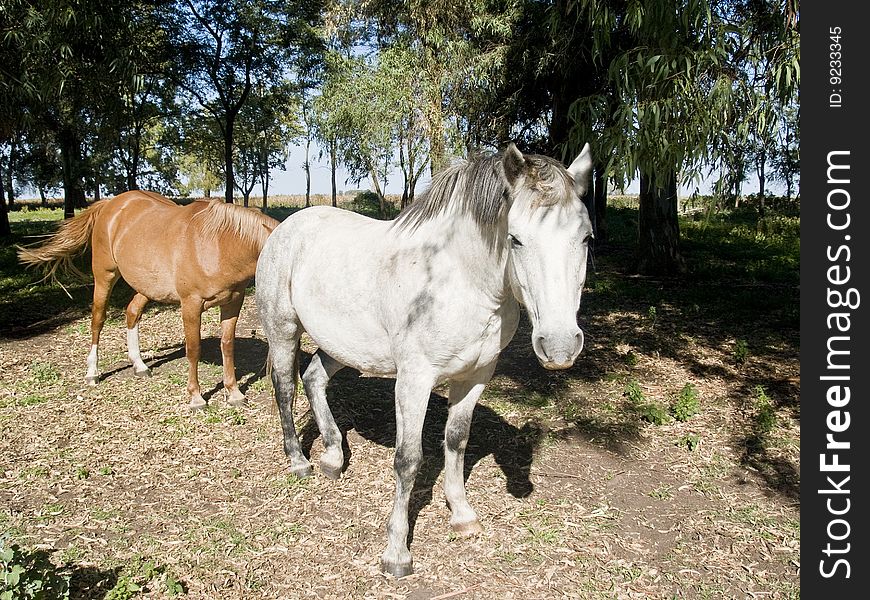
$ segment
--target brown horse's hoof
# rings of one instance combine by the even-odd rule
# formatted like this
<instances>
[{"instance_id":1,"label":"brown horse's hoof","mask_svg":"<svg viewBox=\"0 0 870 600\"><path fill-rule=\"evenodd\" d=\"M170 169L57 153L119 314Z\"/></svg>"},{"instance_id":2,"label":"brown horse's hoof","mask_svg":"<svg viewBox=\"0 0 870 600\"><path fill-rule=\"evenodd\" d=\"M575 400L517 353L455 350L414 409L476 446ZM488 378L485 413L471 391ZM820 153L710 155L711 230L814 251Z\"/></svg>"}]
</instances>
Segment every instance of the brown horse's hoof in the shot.
<instances>
[{"instance_id":1,"label":"brown horse's hoof","mask_svg":"<svg viewBox=\"0 0 870 600\"><path fill-rule=\"evenodd\" d=\"M207 404L205 400L201 398L197 398L190 401L189 407L191 411L200 411L206 408Z\"/></svg>"},{"instance_id":2,"label":"brown horse's hoof","mask_svg":"<svg viewBox=\"0 0 870 600\"><path fill-rule=\"evenodd\" d=\"M478 520L468 522L464 523L451 524L451 527L454 532L461 537L470 537L478 535L484 531Z\"/></svg>"},{"instance_id":3,"label":"brown horse's hoof","mask_svg":"<svg viewBox=\"0 0 870 600\"><path fill-rule=\"evenodd\" d=\"M227 400L227 404L234 407L246 407L249 403L246 397L234 398L231 395Z\"/></svg>"},{"instance_id":4,"label":"brown horse's hoof","mask_svg":"<svg viewBox=\"0 0 870 600\"><path fill-rule=\"evenodd\" d=\"M392 561L388 561L382 558L381 561L381 567L382 571L397 578L405 577L413 574L413 565L411 561L404 563Z\"/></svg>"}]
</instances>

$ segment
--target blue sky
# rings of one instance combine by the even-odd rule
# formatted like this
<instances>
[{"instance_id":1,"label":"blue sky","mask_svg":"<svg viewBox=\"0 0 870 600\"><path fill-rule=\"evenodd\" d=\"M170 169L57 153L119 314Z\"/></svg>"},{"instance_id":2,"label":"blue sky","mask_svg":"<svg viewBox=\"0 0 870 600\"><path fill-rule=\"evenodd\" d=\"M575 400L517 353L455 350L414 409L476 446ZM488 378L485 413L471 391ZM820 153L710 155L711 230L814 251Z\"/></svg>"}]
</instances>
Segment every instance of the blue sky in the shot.
<instances>
[{"instance_id":1,"label":"blue sky","mask_svg":"<svg viewBox=\"0 0 870 600\"><path fill-rule=\"evenodd\" d=\"M270 184L270 195L305 194L305 176L302 166L304 158L304 147L293 147L285 171L277 170L273 172L273 178ZM330 172L328 158L318 159L318 148L312 143L311 156L311 190L312 194L331 194ZM338 191L372 188L369 179L364 180L357 185L352 182L345 183L348 174L340 167L336 176ZM388 180L386 194L401 194L402 190L401 172L395 171ZM743 194L755 193L759 190L757 179L753 174L743 187ZM711 181L702 181L697 185L700 194L711 194ZM633 181L624 191L629 194L639 194L639 182ZM768 192L784 193L784 187L767 182ZM425 175L418 183L417 192L423 191L429 182L429 178ZM680 194L690 195L694 190L694 186L680 188Z\"/></svg>"}]
</instances>

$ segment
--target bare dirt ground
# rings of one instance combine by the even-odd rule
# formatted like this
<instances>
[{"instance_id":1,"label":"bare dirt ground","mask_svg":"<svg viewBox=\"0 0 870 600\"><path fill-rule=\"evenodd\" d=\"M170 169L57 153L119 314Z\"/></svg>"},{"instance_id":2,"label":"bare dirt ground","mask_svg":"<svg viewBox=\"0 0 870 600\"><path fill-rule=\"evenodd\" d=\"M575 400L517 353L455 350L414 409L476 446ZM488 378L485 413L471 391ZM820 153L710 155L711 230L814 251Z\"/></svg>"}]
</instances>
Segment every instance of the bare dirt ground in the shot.
<instances>
[{"instance_id":1,"label":"bare dirt ground","mask_svg":"<svg viewBox=\"0 0 870 600\"><path fill-rule=\"evenodd\" d=\"M351 451L347 472L336 482L318 473L302 481L290 476L281 446L280 426L263 369L267 348L249 295L238 330L237 368L250 405L237 410L222 402L217 312L206 313L201 378L211 408L191 414L183 398L186 372L180 314L172 307L150 307L142 322L142 348L155 375L149 379L134 378L126 360L122 316L117 309L105 329L101 347L104 378L94 389L84 385L89 319L81 309L57 317L37 334L26 328L0 340L0 532L22 545L52 550L54 561L72 573L72 598L165 598L182 593L192 598L405 598L409 599L680 598L799 598L799 335L765 316L732 320L697 309L692 317L662 301L655 309L627 299L612 307L594 289L586 295L580 313L588 344L576 366L566 372L546 373L534 359L526 323L503 354L497 373L476 410L466 461L468 495L486 531L476 539L452 536L440 481L443 465L440 442L446 415L445 390L434 390L425 426L425 462L412 499L412 542L416 574L400 580L381 574L378 567L393 490L392 459L395 432L392 383L343 370L330 385L331 401ZM687 382L697 389L701 412L683 422L649 423L625 395L626 383L636 381L646 399L667 406ZM304 396L297 401L297 420L314 465L323 447ZM739 339L749 340L748 354L739 354Z\"/></svg>"}]
</instances>

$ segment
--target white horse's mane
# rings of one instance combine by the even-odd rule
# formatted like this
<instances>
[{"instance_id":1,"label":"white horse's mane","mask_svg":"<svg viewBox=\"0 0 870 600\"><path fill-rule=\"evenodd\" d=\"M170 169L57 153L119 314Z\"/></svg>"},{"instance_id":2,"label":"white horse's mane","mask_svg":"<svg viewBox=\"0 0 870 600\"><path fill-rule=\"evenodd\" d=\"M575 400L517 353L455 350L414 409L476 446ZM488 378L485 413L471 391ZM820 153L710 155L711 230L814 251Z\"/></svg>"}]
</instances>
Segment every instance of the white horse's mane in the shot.
<instances>
[{"instance_id":1,"label":"white horse's mane","mask_svg":"<svg viewBox=\"0 0 870 600\"><path fill-rule=\"evenodd\" d=\"M435 174L428 188L395 219L396 226L413 229L423 223L436 218L450 208L458 208L460 213L470 215L483 231L494 230L500 218L510 205L510 188L504 171L503 152L495 154L479 154L470 159L457 161ZM525 154L523 169L525 190L534 195L534 205L547 206L567 201L571 197L572 181L564 166L549 157L535 154Z\"/></svg>"}]
</instances>

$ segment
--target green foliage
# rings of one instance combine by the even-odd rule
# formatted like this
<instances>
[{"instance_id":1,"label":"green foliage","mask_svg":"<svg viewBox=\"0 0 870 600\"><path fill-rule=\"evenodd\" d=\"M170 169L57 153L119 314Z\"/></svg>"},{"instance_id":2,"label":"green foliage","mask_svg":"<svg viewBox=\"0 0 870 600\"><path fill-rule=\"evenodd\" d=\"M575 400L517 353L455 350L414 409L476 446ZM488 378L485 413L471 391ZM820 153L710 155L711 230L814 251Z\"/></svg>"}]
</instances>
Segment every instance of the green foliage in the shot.
<instances>
[{"instance_id":1,"label":"green foliage","mask_svg":"<svg viewBox=\"0 0 870 600\"><path fill-rule=\"evenodd\" d=\"M57 382L62 378L60 373L52 364L39 361L36 361L30 365L29 370L30 370L32 379L38 384L43 385L49 385Z\"/></svg>"},{"instance_id":2,"label":"green foliage","mask_svg":"<svg viewBox=\"0 0 870 600\"><path fill-rule=\"evenodd\" d=\"M133 576L129 574L123 574L118 579L114 587L105 595L105 600L130 600L144 590L142 586L138 584Z\"/></svg>"},{"instance_id":3,"label":"green foliage","mask_svg":"<svg viewBox=\"0 0 870 600\"><path fill-rule=\"evenodd\" d=\"M632 404L639 405L645 401L645 397L639 384L636 380L632 379L625 385L624 394Z\"/></svg>"},{"instance_id":4,"label":"green foliage","mask_svg":"<svg viewBox=\"0 0 870 600\"><path fill-rule=\"evenodd\" d=\"M165 585L167 594L171 597L187 594L187 588L185 584L170 573L165 577Z\"/></svg>"},{"instance_id":5,"label":"green foliage","mask_svg":"<svg viewBox=\"0 0 870 600\"><path fill-rule=\"evenodd\" d=\"M380 206L381 200L376 193L369 190L364 190L357 193L351 202L346 205L346 209L374 218L385 218L390 219L395 217L397 211L393 203L385 201L386 215L381 215Z\"/></svg>"},{"instance_id":6,"label":"green foliage","mask_svg":"<svg viewBox=\"0 0 870 600\"><path fill-rule=\"evenodd\" d=\"M695 450L700 442L699 436L695 434L686 434L679 439L676 443L677 446L683 447L687 448L690 452Z\"/></svg>"},{"instance_id":7,"label":"green foliage","mask_svg":"<svg viewBox=\"0 0 870 600\"><path fill-rule=\"evenodd\" d=\"M632 379L625 386L624 394L630 402L632 411L641 419L656 425L663 425L670 421L670 416L666 408L654 401L648 401L643 392L639 384L636 380Z\"/></svg>"},{"instance_id":8,"label":"green foliage","mask_svg":"<svg viewBox=\"0 0 870 600\"><path fill-rule=\"evenodd\" d=\"M733 353L733 358L737 364L741 364L745 363L748 357L749 353L748 345L746 341L742 339L738 339L735 343L735 347Z\"/></svg>"},{"instance_id":9,"label":"green foliage","mask_svg":"<svg viewBox=\"0 0 870 600\"><path fill-rule=\"evenodd\" d=\"M672 419L665 408L656 402L650 402L636 407L636 412L641 419L649 422L655 425L663 425L668 423Z\"/></svg>"},{"instance_id":10,"label":"green foliage","mask_svg":"<svg viewBox=\"0 0 870 600\"><path fill-rule=\"evenodd\" d=\"M137 555L122 569L114 587L105 595L105 600L128 600L151 591L151 586L161 575L165 575L163 582L169 596L175 596L187 593L187 587L184 582L175 577L172 573L167 572L166 566L160 566L153 560L149 560Z\"/></svg>"},{"instance_id":11,"label":"green foliage","mask_svg":"<svg viewBox=\"0 0 870 600\"><path fill-rule=\"evenodd\" d=\"M755 395L754 400L755 413L754 418L757 433L763 436L773 430L777 423L776 411L772 401L767 394L763 386L757 385L754 391Z\"/></svg>"},{"instance_id":12,"label":"green foliage","mask_svg":"<svg viewBox=\"0 0 870 600\"><path fill-rule=\"evenodd\" d=\"M683 422L700 412L700 403L697 390L694 385L690 383L686 383L671 407L671 412L676 420Z\"/></svg>"},{"instance_id":13,"label":"green foliage","mask_svg":"<svg viewBox=\"0 0 870 600\"><path fill-rule=\"evenodd\" d=\"M672 498L673 494L672 487L668 485L663 485L649 492L649 496L660 500L664 500Z\"/></svg>"},{"instance_id":14,"label":"green foliage","mask_svg":"<svg viewBox=\"0 0 870 600\"><path fill-rule=\"evenodd\" d=\"M44 550L26 550L15 544L10 544L4 539L0 539L0 600L63 600L69 598L69 589L70 575L54 565L48 552Z\"/></svg>"}]
</instances>

